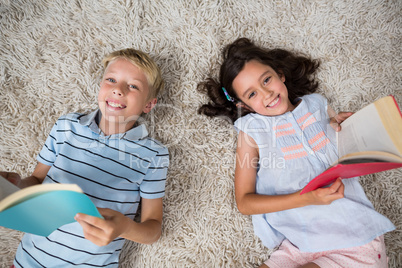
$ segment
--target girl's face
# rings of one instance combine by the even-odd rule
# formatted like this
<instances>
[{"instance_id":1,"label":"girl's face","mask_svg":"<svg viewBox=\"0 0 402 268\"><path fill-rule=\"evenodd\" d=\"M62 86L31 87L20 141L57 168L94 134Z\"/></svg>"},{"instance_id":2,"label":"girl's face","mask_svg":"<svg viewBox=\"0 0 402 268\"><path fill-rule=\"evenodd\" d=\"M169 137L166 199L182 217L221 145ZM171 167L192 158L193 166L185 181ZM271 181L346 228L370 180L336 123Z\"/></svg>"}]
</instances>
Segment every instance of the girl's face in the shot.
<instances>
[{"instance_id":1,"label":"girl's face","mask_svg":"<svg viewBox=\"0 0 402 268\"><path fill-rule=\"evenodd\" d=\"M285 77L276 73L270 66L263 64L256 60L251 60L245 64L244 68L242 69L233 81L232 85L239 99L252 111L262 115L273 116L280 115L292 110L296 107L289 101L287 88L284 83L285 81Z\"/></svg>"}]
</instances>

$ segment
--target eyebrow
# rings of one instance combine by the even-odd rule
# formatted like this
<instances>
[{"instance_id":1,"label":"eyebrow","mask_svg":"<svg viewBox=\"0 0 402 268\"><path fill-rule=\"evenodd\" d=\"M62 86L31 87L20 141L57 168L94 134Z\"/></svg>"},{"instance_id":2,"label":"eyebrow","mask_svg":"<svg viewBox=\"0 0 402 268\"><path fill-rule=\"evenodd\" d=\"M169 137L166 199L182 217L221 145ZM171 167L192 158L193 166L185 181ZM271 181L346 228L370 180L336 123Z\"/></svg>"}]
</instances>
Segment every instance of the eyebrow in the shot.
<instances>
[{"instance_id":1,"label":"eyebrow","mask_svg":"<svg viewBox=\"0 0 402 268\"><path fill-rule=\"evenodd\" d=\"M119 73L120 72L112 71L108 71L110 72L105 72L104 74L104 78L106 75L106 78L109 74L109 76L113 76ZM144 84L144 82L139 79L140 78L130 77L130 81L136 81L140 82L143 86ZM148 85L148 81L146 77L145 76L146 80L145 78L145 84ZM131 82L130 84L132 84Z\"/></svg>"},{"instance_id":2,"label":"eyebrow","mask_svg":"<svg viewBox=\"0 0 402 268\"><path fill-rule=\"evenodd\" d=\"M266 71L260 75L260 77L258 79L259 81L264 78L267 74L272 73L271 70L268 70ZM242 95L242 97L247 97L245 96L249 94L245 94L247 93L252 89L251 87L247 89Z\"/></svg>"}]
</instances>

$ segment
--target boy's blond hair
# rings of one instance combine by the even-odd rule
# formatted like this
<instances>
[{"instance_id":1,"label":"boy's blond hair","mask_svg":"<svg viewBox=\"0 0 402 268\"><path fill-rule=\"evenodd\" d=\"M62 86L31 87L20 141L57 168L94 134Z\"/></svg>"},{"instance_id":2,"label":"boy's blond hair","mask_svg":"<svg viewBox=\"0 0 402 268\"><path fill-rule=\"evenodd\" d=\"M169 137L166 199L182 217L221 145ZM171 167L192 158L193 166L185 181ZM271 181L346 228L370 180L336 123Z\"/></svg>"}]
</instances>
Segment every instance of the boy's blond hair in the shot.
<instances>
[{"instance_id":1,"label":"boy's blond hair","mask_svg":"<svg viewBox=\"0 0 402 268\"><path fill-rule=\"evenodd\" d=\"M150 99L156 98L162 91L164 87L164 81L163 81L160 69L158 66L150 56L144 52L134 49L128 48L112 52L103 58L102 62L105 69L110 62L118 58L124 58L129 61L143 71L147 77L148 83L150 87L149 96Z\"/></svg>"}]
</instances>

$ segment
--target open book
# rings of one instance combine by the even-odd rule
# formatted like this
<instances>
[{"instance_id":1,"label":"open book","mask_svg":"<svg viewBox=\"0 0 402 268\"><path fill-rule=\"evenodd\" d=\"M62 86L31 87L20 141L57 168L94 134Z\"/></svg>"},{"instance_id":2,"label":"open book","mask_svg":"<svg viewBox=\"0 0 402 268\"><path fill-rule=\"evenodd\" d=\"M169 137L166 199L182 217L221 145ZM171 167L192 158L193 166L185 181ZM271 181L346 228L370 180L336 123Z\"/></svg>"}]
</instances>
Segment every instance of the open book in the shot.
<instances>
[{"instance_id":1,"label":"open book","mask_svg":"<svg viewBox=\"0 0 402 268\"><path fill-rule=\"evenodd\" d=\"M78 213L83 213L93 216L102 217L93 203L83 192L80 187L74 184L41 184L21 189L14 185L4 178L0 176L0 225L12 229L43 236L47 236L62 225L74 222L74 216Z\"/></svg>"},{"instance_id":2,"label":"open book","mask_svg":"<svg viewBox=\"0 0 402 268\"><path fill-rule=\"evenodd\" d=\"M348 178L370 174L391 169L402 167L402 114L393 96L388 96L380 99L358 111L341 123L342 130L337 133L338 152L340 157L337 162L332 165L321 174L309 182L303 189L301 193L302 194L333 183L339 177L343 178Z\"/></svg>"}]
</instances>

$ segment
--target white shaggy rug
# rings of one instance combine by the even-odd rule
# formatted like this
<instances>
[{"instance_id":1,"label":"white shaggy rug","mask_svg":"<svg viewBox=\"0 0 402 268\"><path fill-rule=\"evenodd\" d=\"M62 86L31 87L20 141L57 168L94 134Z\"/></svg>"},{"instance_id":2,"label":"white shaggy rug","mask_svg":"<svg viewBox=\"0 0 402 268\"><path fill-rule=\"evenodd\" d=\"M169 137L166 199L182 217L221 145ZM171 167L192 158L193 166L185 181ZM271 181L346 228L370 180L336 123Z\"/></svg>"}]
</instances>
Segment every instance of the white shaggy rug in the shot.
<instances>
[{"instance_id":1,"label":"white shaggy rug","mask_svg":"<svg viewBox=\"0 0 402 268\"><path fill-rule=\"evenodd\" d=\"M0 0L0 170L16 171L25 176L31 173L36 163L36 157L56 119L62 114L95 109L102 58L107 52L128 47L138 48L151 54L161 66L167 85L157 107L146 119L153 135L169 147L171 160L164 203L163 235L157 243L150 245L127 243L121 256L121 267L256 267L269 257L270 253L253 234L250 217L241 215L235 206L233 186L236 134L231 125L222 119L209 119L197 114L197 108L208 99L196 90L197 83L210 75L217 75L222 47L239 37L248 37L267 47L280 47L304 52L322 60L319 78L322 83L320 89L338 111L354 111L383 96L393 94L402 106L401 74L402 64L401 54L402 0L373 0L369 1L335 0L310 1L300 0L166 0L160 1L138 0L76 0ZM361 177L365 190L378 211L390 218L398 228L385 236L391 268L402 267L402 200L401 185L402 169ZM19 232L0 228L0 267L9 267L21 236Z\"/></svg>"}]
</instances>

